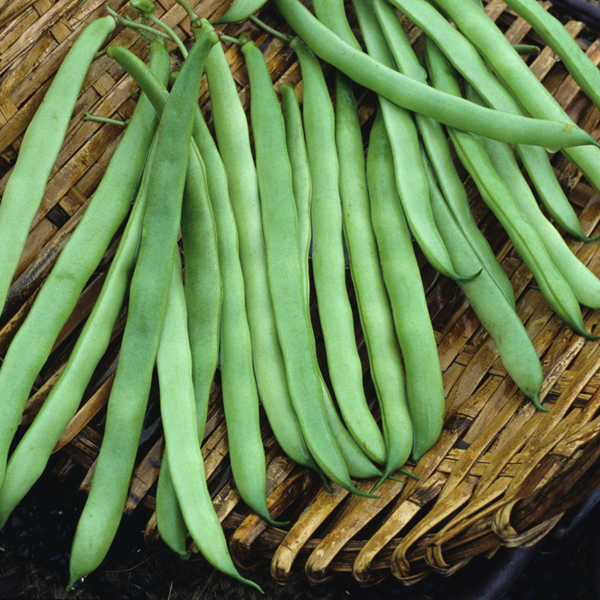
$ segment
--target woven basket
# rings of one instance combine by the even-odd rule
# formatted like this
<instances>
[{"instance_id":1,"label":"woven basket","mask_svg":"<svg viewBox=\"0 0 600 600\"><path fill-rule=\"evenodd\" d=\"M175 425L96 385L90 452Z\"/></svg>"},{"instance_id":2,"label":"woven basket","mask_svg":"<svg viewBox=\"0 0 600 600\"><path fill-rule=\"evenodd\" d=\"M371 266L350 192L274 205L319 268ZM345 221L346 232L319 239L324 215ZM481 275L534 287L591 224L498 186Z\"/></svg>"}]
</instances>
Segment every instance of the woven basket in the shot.
<instances>
[{"instance_id":1,"label":"woven basket","mask_svg":"<svg viewBox=\"0 0 600 600\"><path fill-rule=\"evenodd\" d=\"M565 510L578 502L600 484L599 390L600 346L574 335L551 310L500 226L481 200L473 183L462 172L477 220L513 283L518 311L542 359L545 375L542 398L550 413L537 412L506 374L494 345L455 283L439 275L418 255L441 360L447 401L445 424L440 440L412 469L420 480L387 481L379 488L380 500L359 498L334 485L328 494L317 477L283 456L264 419L263 436L267 460L267 489L271 515L291 521L287 529L270 527L242 504L232 482L227 453L227 441L218 378L213 387L203 450L208 480L218 514L229 534L232 552L239 565L249 568L271 561L271 574L281 583L305 572L311 581L322 581L345 571L367 586L391 573L405 583L416 582L432 570L450 575L477 554L492 555L500 546L529 545L545 535ZM0 323L0 353L4 353L65 242L80 219L122 132L120 127L82 120L85 112L124 119L132 115L137 85L106 55L92 64L39 213L36 217ZM15 0L0 11L0 193L4 189L24 131L69 46L86 23L103 13L104 0ZM58 478L67 478L78 463L88 470L81 489L89 489L103 430L104 411L114 374L125 315L124 308L110 347L87 390L81 407L56 447L62 456L54 471ZM577 124L598 136L600 114L567 74L561 62L501 0L491 0L486 9L513 43L532 42L545 49L529 65ZM117 244L116 238L89 282L34 387L24 414L23 428L30 423L60 373L97 296ZM156 387L152 391L126 510L129 514L141 504L153 510L155 485L163 448ZM552 157L557 175L579 213L584 232L590 236L600 220L600 198L572 166L559 155ZM265 53L275 83L299 80L299 69L292 52L249 22L224 29L233 36L246 29ZM189 21L174 0L158 0L158 14L185 39L190 39ZM248 103L248 80L240 53L232 46L226 52L244 105ZM592 270L600 273L600 245L568 240L571 247ZM111 39L147 59L147 43L129 30L118 30ZM377 102L373 93L361 91L359 99L361 121L369 128ZM375 399L364 342L357 319L357 340L363 362L365 388L370 399ZM195 12L213 20L226 11L220 0L204 0ZM271 25L285 31L287 26L268 4L260 16ZM600 42L579 41L592 60L600 63ZM420 44L420 31L402 18L412 44ZM587 330L595 329L600 311L583 313ZM199 101L210 124L207 89L204 83ZM157 539L156 521L151 517L145 534L149 542ZM113 0L113 9L135 16L124 0ZM576 39L584 28L580 22L565 25ZM324 367L322 335L315 331L321 362ZM375 481L363 481L358 488L369 491Z\"/></svg>"}]
</instances>

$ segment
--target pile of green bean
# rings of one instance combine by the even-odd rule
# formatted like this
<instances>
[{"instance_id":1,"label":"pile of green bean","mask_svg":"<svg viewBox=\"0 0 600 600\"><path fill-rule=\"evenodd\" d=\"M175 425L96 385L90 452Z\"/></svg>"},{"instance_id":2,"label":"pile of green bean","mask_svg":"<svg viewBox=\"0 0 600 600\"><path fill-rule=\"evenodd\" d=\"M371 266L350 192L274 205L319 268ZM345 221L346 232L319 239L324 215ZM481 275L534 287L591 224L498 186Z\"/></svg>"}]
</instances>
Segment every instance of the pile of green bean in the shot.
<instances>
[{"instance_id":1,"label":"pile of green bean","mask_svg":"<svg viewBox=\"0 0 600 600\"><path fill-rule=\"evenodd\" d=\"M569 249L560 233L538 206L536 194L555 223L569 234L590 242L554 176L545 148L564 151L596 188L600 149L591 137L571 122L541 86L534 95L526 79L536 80L478 3L465 0L352 0L362 42L354 36L342 0L314 0L315 16L298 0L272 0L298 36L281 35L299 60L303 86L302 107L293 85L280 85L281 105L262 52L252 40L223 38L240 46L249 76L250 117L248 121L217 31L179 0L190 16L195 41L189 52L173 31L156 18L150 0L131 0L143 23L110 14L89 25L67 56L27 132L0 206L0 299L4 300L88 67L116 24L130 26L151 40L149 67L127 49L111 44L105 52L135 78L142 92L133 116L80 225L66 245L7 352L0 371L0 526L37 480L109 344L113 327L127 297L127 320L91 490L75 534L67 590L101 564L118 527L125 504L154 369L158 375L165 448L157 489L157 525L164 542L183 557L188 556L188 535L214 567L248 584L234 566L208 490L201 451L211 385L219 368L233 479L241 498L250 509L275 526L266 497L265 456L260 427L260 403L282 450L293 460L354 493L371 498L383 479L399 476L408 460L418 461L437 442L444 420L444 384L414 241L435 269L457 282L491 337L512 380L539 408L543 374L538 355L516 311L513 287L475 222L447 138L554 310L578 335L597 339L585 330L580 304L600 309L600 281ZM100 296L64 369L38 415L10 454L29 392L86 283L119 227L127 223ZM534 0L510 0L509 5L527 18L582 85L599 77L583 53ZM378 405L376 412L367 402L346 275L349 266ZM377 93L379 105L365 153L353 81ZM318 359L310 311L311 271L325 349L329 386ZM423 56L414 55L394 7L407 14L425 33ZM245 21L265 0L235 0L220 22ZM215 135L211 134L197 103L203 71L207 76ZM180 72L172 73L165 39L175 42L184 59ZM331 99L319 57L335 67L335 103ZM357 490L356 479L372 479L371 493ZM536 196L525 179L511 143L530 177Z\"/></svg>"}]
</instances>

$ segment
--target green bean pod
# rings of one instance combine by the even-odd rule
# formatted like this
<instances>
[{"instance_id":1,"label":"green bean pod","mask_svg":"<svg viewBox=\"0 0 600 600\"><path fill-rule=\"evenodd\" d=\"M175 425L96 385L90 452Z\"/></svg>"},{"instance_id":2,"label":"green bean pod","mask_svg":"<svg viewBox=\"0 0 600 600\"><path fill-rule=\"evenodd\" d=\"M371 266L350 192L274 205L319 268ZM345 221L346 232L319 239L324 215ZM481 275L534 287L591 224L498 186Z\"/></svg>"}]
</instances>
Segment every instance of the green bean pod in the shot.
<instances>
[{"instance_id":1,"label":"green bean pod","mask_svg":"<svg viewBox=\"0 0 600 600\"><path fill-rule=\"evenodd\" d=\"M65 57L25 133L15 165L6 186L0 205L0 237L3 241L0 256L0 307L4 307L11 283L24 247L33 220L42 200L48 179L64 140L83 81L96 54L116 25L114 17L106 16L95 20L83 30ZM4 424L8 418L12 426L16 418L3 415L0 419ZM14 429L18 425L19 413ZM2 435L2 446L6 437ZM2 405L6 400L2 397Z\"/></svg>"},{"instance_id":2,"label":"green bean pod","mask_svg":"<svg viewBox=\"0 0 600 600\"><path fill-rule=\"evenodd\" d=\"M205 168L196 144L192 140L182 207L181 229L183 250L185 257L185 288L188 336L192 363L192 379L195 401L197 436L202 441L206 420L210 393L218 363L219 352L222 294L222 286L218 255L216 228L210 203ZM161 465L161 494L157 496L157 523L161 537L181 555L185 545L185 531L181 526L181 520L173 511L178 512L177 503L168 498L170 487L166 481L172 470L169 466L168 455L164 455Z\"/></svg>"},{"instance_id":3,"label":"green bean pod","mask_svg":"<svg viewBox=\"0 0 600 600\"><path fill-rule=\"evenodd\" d=\"M482 137L481 141L495 169L511 191L517 203L531 224L538 233L551 259L559 271L571 287L576 296L579 303L594 309L600 308L600 281L577 257L570 249L561 235L545 216L542 212L527 182L522 174L510 145ZM476 102L482 99L467 85L467 97Z\"/></svg>"},{"instance_id":4,"label":"green bean pod","mask_svg":"<svg viewBox=\"0 0 600 600\"><path fill-rule=\"evenodd\" d=\"M108 405L103 441L97 461L91 490L77 527L71 555L69 590L75 582L95 569L106 555L120 521L125 504L143 422L168 294L181 218L181 205L187 167L192 127L205 57L219 39L207 21L203 20L201 30L194 28L197 40L184 64L167 102L157 132L156 158L149 167L148 198L139 253L130 288L129 312L121 347L119 362Z\"/></svg>"},{"instance_id":5,"label":"green bean pod","mask_svg":"<svg viewBox=\"0 0 600 600\"><path fill-rule=\"evenodd\" d=\"M401 10L435 42L453 65L473 87L477 89L488 105L498 110L522 116L526 113L510 92L500 83L471 42L446 20L447 19L425 0L389 0ZM565 195L555 175L546 150L537 146L517 144L517 148L526 169L546 209L557 223L572 235L585 241L589 239L584 234L575 212ZM385 4L377 0L376 6Z\"/></svg>"},{"instance_id":6,"label":"green bean pod","mask_svg":"<svg viewBox=\"0 0 600 600\"><path fill-rule=\"evenodd\" d=\"M76 411L94 371L109 345L114 325L124 302L136 259L147 198L148 169L146 170L129 219L99 296L88 318L64 369L31 425L15 449L8 462L3 483L0 489L0 528L4 525L12 511L41 475L53 450L61 435Z\"/></svg>"},{"instance_id":7,"label":"green bean pod","mask_svg":"<svg viewBox=\"0 0 600 600\"><path fill-rule=\"evenodd\" d=\"M263 54L252 41L248 41L242 47L249 75L251 98L251 120L255 146L258 182L261 198L262 218L270 288L278 334L284 358L290 395L308 446L318 465L329 478L350 491L358 492L350 479L345 461L330 428L323 402L323 390L309 310L307 305L298 240L298 231L291 168L287 154L284 120Z\"/></svg>"},{"instance_id":8,"label":"green bean pod","mask_svg":"<svg viewBox=\"0 0 600 600\"><path fill-rule=\"evenodd\" d=\"M299 244L305 290L307 302L310 290L309 267L309 259L312 236L311 218L312 184L304 134L304 128L298 98L295 90L291 85L281 84L279 88L286 133L286 145L292 171L292 181L297 211Z\"/></svg>"},{"instance_id":9,"label":"green bean pod","mask_svg":"<svg viewBox=\"0 0 600 600\"><path fill-rule=\"evenodd\" d=\"M474 276L475 274L458 274L453 266L434 221L429 199L428 185L420 154L418 132L414 117L412 113L399 107L380 96L380 104L393 153L398 193L411 231L425 256L432 266L441 273L454 279ZM395 68L382 31L378 23L370 0L352 0L369 55L386 67Z\"/></svg>"},{"instance_id":10,"label":"green bean pod","mask_svg":"<svg viewBox=\"0 0 600 600\"><path fill-rule=\"evenodd\" d=\"M208 489L198 433L196 407L197 403L194 385L193 360L189 337L189 318L186 308L189 296L184 289L181 272L181 260L176 258L173 267L173 272L157 355L157 367L160 390L161 415L165 434L165 450L170 472L184 519L192 538L204 556L212 566L236 579L261 591L258 585L242 577L234 565L229 553L227 541L212 502Z\"/></svg>"},{"instance_id":11,"label":"green bean pod","mask_svg":"<svg viewBox=\"0 0 600 600\"><path fill-rule=\"evenodd\" d=\"M386 452L384 478L404 465L408 458L415 442L419 448L432 445L431 439L422 439L425 430L419 420L411 419L407 403L407 386L417 394L412 398L420 403L423 394L437 398L441 389L442 409L443 416L444 397L436 345L433 337L433 347L436 353L436 362L418 361L420 370L405 374L389 299L382 275L381 250L377 244L371 214L371 203L376 200L367 188L367 176L360 125L354 96L343 92L345 87L336 85L336 137L340 166L340 187L344 220L344 231L360 318L370 363L371 377L375 386L381 410ZM420 330L419 339L424 349L429 346L422 341L426 338ZM431 414L426 414L430 424L437 420ZM392 201L399 202L396 193ZM415 290L411 288L410 294L415 296ZM428 310L425 318L430 322Z\"/></svg>"},{"instance_id":12,"label":"green bean pod","mask_svg":"<svg viewBox=\"0 0 600 600\"><path fill-rule=\"evenodd\" d=\"M409 418L414 428L414 442L411 447L413 459L417 460L430 449L439 437L443 423L445 403L443 382L437 348L419 268L405 217L397 197L391 148L383 121L383 115L379 111L371 132L367 160L367 174L371 204L370 209L383 276L393 314L393 321L406 372L405 383L395 377L394 386L403 389L400 401L411 413L404 418ZM394 424L391 434L396 433Z\"/></svg>"},{"instance_id":13,"label":"green bean pod","mask_svg":"<svg viewBox=\"0 0 600 600\"><path fill-rule=\"evenodd\" d=\"M58 334L72 312L82 290L99 263L117 230L127 215L144 167L150 145L158 123L155 112L147 98L142 95L127 128L80 222L61 252L55 265L44 283L25 320L9 346L0 373L0 486L3 478L9 447L22 417L24 407L38 373L48 358ZM164 44L151 44L151 67L162 81L167 81L170 65L169 55ZM73 373L82 368L76 386L86 385L95 365L91 354L86 368L78 366ZM76 409L82 389L68 394ZM71 409L64 406L64 414L68 422ZM98 344L99 355L96 362L105 350ZM59 389L72 385L62 382Z\"/></svg>"},{"instance_id":14,"label":"green bean pod","mask_svg":"<svg viewBox=\"0 0 600 600\"><path fill-rule=\"evenodd\" d=\"M261 9L263 5L268 1L266 0L234 0L224 15L212 23L231 23L244 21Z\"/></svg>"},{"instance_id":15,"label":"green bean pod","mask_svg":"<svg viewBox=\"0 0 600 600\"><path fill-rule=\"evenodd\" d=\"M508 373L515 383L532 401L539 409L546 410L540 403L539 396L543 382L543 372L539 358L523 324L514 309L506 300L504 296L484 269L479 276L471 281L458 283L483 326L495 342L501 360ZM464 263L463 268L478 268L481 264L457 223L432 179L432 203L436 220L456 264Z\"/></svg>"},{"instance_id":16,"label":"green bean pod","mask_svg":"<svg viewBox=\"0 0 600 600\"><path fill-rule=\"evenodd\" d=\"M305 442L290 397L283 356L278 338L269 286L256 169L252 155L247 122L224 51L219 44L211 53L207 62L207 75L217 142L228 179L232 205L238 230L241 262L244 278L246 309L252 344L254 370L261 401L274 432L285 431L283 438L292 442L292 456L303 453ZM258 402L247 399L245 405L246 417L235 410L235 403L242 398L234 396L237 373L230 372L229 385L223 392L229 436L230 456L234 478L239 489L241 484L247 489L245 501L264 518L269 519L265 495L265 474L264 451L260 434ZM233 397L225 398L226 392Z\"/></svg>"},{"instance_id":17,"label":"green bean pod","mask_svg":"<svg viewBox=\"0 0 600 600\"><path fill-rule=\"evenodd\" d=\"M586 54L560 21L534 0L507 0L506 4L529 23L540 37L562 61L573 78L595 105L600 108L600 73L597 66Z\"/></svg>"},{"instance_id":18,"label":"green bean pod","mask_svg":"<svg viewBox=\"0 0 600 600\"><path fill-rule=\"evenodd\" d=\"M232 374L226 378L235 388L235 396L256 397L256 382L252 360L252 346L249 329L242 269L240 260L238 231L230 198L229 185L226 170L216 145L198 108L194 122L193 137L206 164L207 183L218 235L219 259L222 268L223 290L221 345L221 355L227 354L228 358L225 362L221 359L220 369ZM273 392L275 398L282 398L282 405L271 410L270 423L276 437L284 452L296 462L313 469L317 467L306 446L290 402L284 402L288 389L279 387L280 396ZM135 73L135 77L159 112L169 94L137 57L123 48L111 47L108 54L130 72ZM277 371L280 382L281 372L277 367Z\"/></svg>"},{"instance_id":19,"label":"green bean pod","mask_svg":"<svg viewBox=\"0 0 600 600\"><path fill-rule=\"evenodd\" d=\"M439 185L455 217L468 238L471 245L487 271L496 282L511 305L515 304L513 287L485 238L477 226L469 204L465 188L456 170L445 132L439 122L417 113L415 117L420 134L434 169L438 176ZM417 80L426 81L427 75L415 54L394 10L386 0L373 0L373 7L399 71Z\"/></svg>"},{"instance_id":20,"label":"green bean pod","mask_svg":"<svg viewBox=\"0 0 600 600\"><path fill-rule=\"evenodd\" d=\"M470 0L440 0L436 3L445 10L454 23L477 48L489 63L496 74L527 112L533 117L563 122L566 125L575 125L556 100L538 79L514 50L502 32L486 14L482 8L478 7ZM600 148L563 148L563 153L581 170L594 188L600 191ZM549 145L550 150L557 147Z\"/></svg>"},{"instance_id":21,"label":"green bean pod","mask_svg":"<svg viewBox=\"0 0 600 600\"><path fill-rule=\"evenodd\" d=\"M484 200L506 230L516 250L532 272L545 298L562 320L581 336L594 339L585 329L578 301L571 288L552 262L540 237L517 205L510 190L493 167L480 141L473 136L451 128L447 128L459 158L475 182ZM452 68L434 43L426 38L426 55L433 84L452 93L461 93Z\"/></svg>"},{"instance_id":22,"label":"green bean pod","mask_svg":"<svg viewBox=\"0 0 600 600\"><path fill-rule=\"evenodd\" d=\"M546 148L564 148L576 145L597 143L586 132L570 124L520 117L474 106L468 101L434 90L387 67L349 45L316 19L299 0L274 0L275 5L290 25L315 54L343 72L354 81L372 90L405 109L425 114L445 124L502 141L539 145Z\"/></svg>"},{"instance_id":23,"label":"green bean pod","mask_svg":"<svg viewBox=\"0 0 600 600\"><path fill-rule=\"evenodd\" d=\"M319 310L319 316L325 344L327 363L334 394L346 425L362 451L377 462L384 463L386 451L381 434L369 410L364 393L362 379L362 367L356 344L352 311L346 288L346 260L343 242L343 220L339 186L339 164L335 139L334 111L320 64L314 55L299 38L294 38L290 44L296 53L300 62L303 81L303 110L307 149L313 185L312 220L313 233L312 254L313 275Z\"/></svg>"}]
</instances>

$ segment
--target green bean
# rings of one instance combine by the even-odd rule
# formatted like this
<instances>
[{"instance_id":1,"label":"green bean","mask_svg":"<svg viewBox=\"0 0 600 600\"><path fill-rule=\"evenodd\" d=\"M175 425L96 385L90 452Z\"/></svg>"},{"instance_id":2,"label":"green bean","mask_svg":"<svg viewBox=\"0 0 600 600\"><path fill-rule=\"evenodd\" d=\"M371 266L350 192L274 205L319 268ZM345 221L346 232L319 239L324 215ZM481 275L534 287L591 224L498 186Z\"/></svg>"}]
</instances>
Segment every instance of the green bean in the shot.
<instances>
[{"instance_id":1,"label":"green bean","mask_svg":"<svg viewBox=\"0 0 600 600\"><path fill-rule=\"evenodd\" d=\"M362 451L377 462L384 463L386 451L381 434L369 410L364 393L362 379L362 367L356 344L352 312L346 286L346 261L343 240L343 221L339 187L339 164L335 139L334 111L321 67L315 56L299 38L294 38L290 45L297 55L300 62L303 81L303 111L307 149L313 185L312 220L313 234L312 257L313 275L326 352L327 363L335 397L346 425Z\"/></svg>"},{"instance_id":2,"label":"green bean","mask_svg":"<svg viewBox=\"0 0 600 600\"><path fill-rule=\"evenodd\" d=\"M181 273L181 260L175 259L168 301L163 322L157 356L157 367L160 390L161 415L165 434L165 450L170 472L185 522L195 543L209 563L226 574L261 591L258 585L242 577L235 567L229 553L227 541L212 502L208 489L198 433L196 407L197 403L193 372L193 359L188 336L189 318L187 311L189 295L184 289Z\"/></svg>"},{"instance_id":3,"label":"green bean","mask_svg":"<svg viewBox=\"0 0 600 600\"><path fill-rule=\"evenodd\" d=\"M566 125L573 125L572 121L550 93L527 66L492 20L483 11L469 0L440 0L436 3L445 10L458 27L486 59L499 77L521 105L531 116L544 119L551 119L562 122ZM596 190L600 190L600 148L564 148L563 152L583 173Z\"/></svg>"},{"instance_id":4,"label":"green bean","mask_svg":"<svg viewBox=\"0 0 600 600\"><path fill-rule=\"evenodd\" d=\"M181 207L194 114L206 55L219 39L207 21L203 20L201 29L193 28L197 39L170 94L157 131L156 158L150 166L147 207L143 222L143 232L137 261L130 286L129 312L122 342L119 361L108 405L104 435L89 496L77 526L70 562L70 579L67 590L79 579L94 570L104 558L116 531L124 508L140 436L170 283L181 216Z\"/></svg>"},{"instance_id":5,"label":"green bean","mask_svg":"<svg viewBox=\"0 0 600 600\"><path fill-rule=\"evenodd\" d=\"M533 194L522 174L510 145L483 138L481 142L486 150L493 166L512 192L513 196L531 224L538 232L552 261L573 290L580 304L593 308L600 308L600 281L575 255L570 249L558 231L548 220L541 211ZM476 102L482 101L475 91L466 85L467 97Z\"/></svg>"},{"instance_id":6,"label":"green bean","mask_svg":"<svg viewBox=\"0 0 600 600\"><path fill-rule=\"evenodd\" d=\"M443 127L439 122L422 115L415 115L422 140L438 177L439 184L455 217L467 235L470 243L483 265L500 288L510 304L515 305L513 289L509 279L496 258L487 241L477 226L470 207L465 189L454 165L453 160ZM399 70L412 78L422 81L426 81L427 76L413 50L393 8L386 0L373 0L373 7Z\"/></svg>"},{"instance_id":7,"label":"green bean","mask_svg":"<svg viewBox=\"0 0 600 600\"><path fill-rule=\"evenodd\" d=\"M251 15L260 10L267 0L234 0L224 15L223 15L217 20L212 23L230 23L246 21Z\"/></svg>"},{"instance_id":8,"label":"green bean","mask_svg":"<svg viewBox=\"0 0 600 600\"><path fill-rule=\"evenodd\" d=\"M575 81L593 102L600 109L600 75L598 68L582 50L579 45L559 20L535 1L531 0L507 0L506 4L529 23L541 38L554 52L562 61Z\"/></svg>"},{"instance_id":9,"label":"green bean","mask_svg":"<svg viewBox=\"0 0 600 600\"><path fill-rule=\"evenodd\" d=\"M260 398L273 431L284 432L284 440L292 441L294 454L302 454L305 443L290 397L282 353L278 338L269 287L256 170L251 150L247 122L223 48L219 44L210 55L206 68L217 143L228 178L231 200L239 236L241 266L244 277L246 309L251 338L254 368ZM245 405L246 416L233 412L236 400L241 402L242 398L235 398L235 373L231 371L229 389L223 391L229 437L230 453L233 475L239 490L241 484L247 486L245 502L264 518L269 519L265 496L265 477L264 450L260 434L257 402L247 397ZM234 397L225 398L226 392Z\"/></svg>"},{"instance_id":10,"label":"green bean","mask_svg":"<svg viewBox=\"0 0 600 600\"><path fill-rule=\"evenodd\" d=\"M382 65L364 53L356 50L342 40L321 23L297 0L273 0L276 6L290 25L318 56L343 72L353 80L408 110L425 114L443 123L502 141L540 145L546 148L559 148L581 144L597 144L590 135L575 126L563 123L520 117L474 106L467 101L432 89Z\"/></svg>"},{"instance_id":11,"label":"green bean","mask_svg":"<svg viewBox=\"0 0 600 600\"><path fill-rule=\"evenodd\" d=\"M432 266L441 273L454 279L466 276L472 277L476 274L459 275L454 268L435 224L430 204L427 180L420 155L418 133L413 114L393 104L380 96L380 104L393 153L397 188L410 229L425 256ZM394 68L394 63L389 51L382 31L378 23L370 0L352 0L369 54L380 63L390 68Z\"/></svg>"},{"instance_id":12,"label":"green bean","mask_svg":"<svg viewBox=\"0 0 600 600\"><path fill-rule=\"evenodd\" d=\"M328 477L350 491L357 492L350 479L344 459L329 427L322 396L321 378L309 310L305 298L298 239L298 231L291 168L287 154L284 120L263 54L252 41L248 41L242 46L250 81L252 130L254 139L259 190L261 195L262 218L270 289L278 334L284 358L290 395L308 446L317 463Z\"/></svg>"},{"instance_id":13,"label":"green bean","mask_svg":"<svg viewBox=\"0 0 600 600\"><path fill-rule=\"evenodd\" d=\"M142 97L97 189L76 229L60 254L56 263L36 299L28 315L10 345L0 371L0 456L0 485L3 478L10 443L20 422L24 407L36 377L47 359L58 334L71 313L83 288L95 269L114 235L130 209L132 197L139 182L146 157L158 121L149 100ZM167 80L170 64L168 53L162 43L151 44L152 67L163 81ZM88 369L81 371L81 385ZM70 396L75 403L77 396Z\"/></svg>"},{"instance_id":14,"label":"green bean","mask_svg":"<svg viewBox=\"0 0 600 600\"><path fill-rule=\"evenodd\" d=\"M306 305L309 306L309 296L310 286L308 266L308 256L311 240L310 191L311 183L300 111L296 93L290 86L281 85L279 89L281 94L283 112L286 129L286 142L292 170L292 179L298 214L301 259L303 264L303 273ZM326 385L322 379L323 394L328 420L351 477L359 479L381 477L382 473L359 447L342 422Z\"/></svg>"},{"instance_id":15,"label":"green bean","mask_svg":"<svg viewBox=\"0 0 600 600\"><path fill-rule=\"evenodd\" d=\"M370 202L376 201L367 189L367 175L360 126L355 98L336 85L336 138L340 164L340 187L344 220L344 231L361 324L370 362L371 374L381 409L386 455L384 478L404 465L410 454L415 442L419 448L432 440L421 437L425 431L420 420L411 419L407 402L407 387L418 394L413 398L420 401L423 393L438 398L437 391L441 390L443 416L444 397L440 371L435 338L433 345L437 360L433 364L419 363L419 372L405 374L394 326L394 320L382 274L382 266L372 220ZM421 344L426 337L421 330L418 338ZM433 423L432 414L427 414L427 419ZM425 316L430 323L428 310ZM393 201L399 202L396 194ZM409 294L416 294L412 288Z\"/></svg>"},{"instance_id":16,"label":"green bean","mask_svg":"<svg viewBox=\"0 0 600 600\"><path fill-rule=\"evenodd\" d=\"M199 109L194 122L193 137L207 166L207 182L218 233L219 255L223 277L222 338L221 343L229 359L220 367L232 375L224 377L234 386L234 396L256 397L256 383L252 361L252 348L248 326L244 282L240 261L237 225L231 204L227 174L220 155ZM298 463L313 469L317 467L306 446L290 402L270 411L270 422L275 436L285 453ZM129 71L136 72L136 78L159 112L169 94L137 57L127 50L112 46L108 53ZM273 397L285 399L287 392L287 383L285 388L274 389Z\"/></svg>"},{"instance_id":17,"label":"green bean","mask_svg":"<svg viewBox=\"0 0 600 600\"><path fill-rule=\"evenodd\" d=\"M390 0L394 5L404 12L427 34L434 40L453 65L483 97L489 106L502 111L520 115L526 114L521 106L491 71L475 47L433 7L424 0ZM575 212L565 195L555 175L547 153L542 147L518 144L517 148L527 171L545 207L557 223L572 235L585 241L589 240L583 232Z\"/></svg>"},{"instance_id":18,"label":"green bean","mask_svg":"<svg viewBox=\"0 0 600 600\"><path fill-rule=\"evenodd\" d=\"M25 133L15 165L6 186L0 205L0 237L3 241L0 257L0 306L4 307L10 286L20 258L33 220L40 204L53 167L64 140L82 84L92 61L107 37L115 28L115 21L110 15L95 20L83 30L64 59ZM0 421L8 424L13 435L21 416L21 412L16 416L1 415ZM7 438L9 444L12 437L11 433L1 436L3 446ZM3 396L2 405L6 404Z\"/></svg>"},{"instance_id":19,"label":"green bean","mask_svg":"<svg viewBox=\"0 0 600 600\"><path fill-rule=\"evenodd\" d=\"M459 286L465 294L482 325L494 341L503 365L514 382L532 401L540 410L547 410L540 404L539 396L543 382L543 372L539 358L523 324L514 309L506 299L484 269L479 277L467 282L458 282ZM432 203L435 217L454 260L465 268L477 268L481 264L444 201L432 178Z\"/></svg>"},{"instance_id":20,"label":"green bean","mask_svg":"<svg viewBox=\"0 0 600 600\"><path fill-rule=\"evenodd\" d=\"M367 160L367 171L373 226L376 236L381 268L393 314L393 321L406 371L405 383L398 381L392 385L406 387L406 394L401 403L408 405L414 430L414 443L411 447L413 459L417 460L430 449L439 437L443 422L445 401L443 384L437 348L419 268L405 217L397 197L390 143L383 122L383 116L380 110L371 131Z\"/></svg>"},{"instance_id":21,"label":"green bean","mask_svg":"<svg viewBox=\"0 0 600 600\"><path fill-rule=\"evenodd\" d=\"M7 466L3 483L0 489L0 527L4 525L12 511L41 475L54 448L64 430L75 413L93 373L109 344L113 328L123 304L135 262L141 233L142 221L146 205L148 172L146 169L131 215L99 296L63 371L38 414L11 456ZM148 101L141 99L140 109ZM152 108L151 120L155 116Z\"/></svg>"},{"instance_id":22,"label":"green bean","mask_svg":"<svg viewBox=\"0 0 600 600\"><path fill-rule=\"evenodd\" d=\"M300 257L301 257L305 294L308 301L310 288L309 269L309 258L312 235L311 220L312 184L306 148L302 118L297 95L295 90L291 85L281 84L279 88L286 133L286 145L292 171L292 181L297 211Z\"/></svg>"},{"instance_id":23,"label":"green bean","mask_svg":"<svg viewBox=\"0 0 600 600\"><path fill-rule=\"evenodd\" d=\"M511 192L495 170L479 140L469 134L448 128L448 132L461 161L475 182L484 200L506 230L516 250L532 272L545 298L562 320L580 335L593 339L586 331L577 298L564 278L552 262L540 237L517 205ZM460 89L453 70L435 44L426 38L426 55L433 84L451 93L460 93Z\"/></svg>"},{"instance_id":24,"label":"green bean","mask_svg":"<svg viewBox=\"0 0 600 600\"><path fill-rule=\"evenodd\" d=\"M218 362L219 352L222 293L221 275L219 266L216 230L207 187L205 167L196 144L192 140L182 206L181 226L183 251L185 255L185 291L188 320L188 334L192 365L192 378L195 401L197 436L201 441L204 431L210 394ZM185 545L185 533L181 536L182 528L176 525L180 522L176 515L167 513L177 509L176 503L168 499L169 485L163 480L161 488L160 502L157 496L157 524L161 535L167 543L173 543L178 554ZM168 456L164 456L161 466L162 479L166 481L173 469L169 467ZM174 526L171 531L167 531L167 525Z\"/></svg>"}]
</instances>

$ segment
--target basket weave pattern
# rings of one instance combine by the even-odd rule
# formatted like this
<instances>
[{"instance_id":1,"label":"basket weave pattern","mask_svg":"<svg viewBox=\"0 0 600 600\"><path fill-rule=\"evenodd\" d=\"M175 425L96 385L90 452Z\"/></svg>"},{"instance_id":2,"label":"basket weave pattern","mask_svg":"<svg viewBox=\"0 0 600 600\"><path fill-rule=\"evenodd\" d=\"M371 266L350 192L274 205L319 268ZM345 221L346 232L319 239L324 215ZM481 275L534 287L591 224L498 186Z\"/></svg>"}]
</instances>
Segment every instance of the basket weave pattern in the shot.
<instances>
[{"instance_id":1,"label":"basket weave pattern","mask_svg":"<svg viewBox=\"0 0 600 600\"><path fill-rule=\"evenodd\" d=\"M455 283L439 275L419 256L443 371L447 403L444 430L436 446L411 468L420 480L386 481L378 490L380 500L359 498L334 485L328 494L317 477L283 456L265 420L263 430L267 462L267 490L271 515L291 520L288 529L273 528L247 510L234 488L228 463L226 434L218 377L214 384L202 451L216 510L229 534L234 559L246 569L271 561L272 576L286 582L304 570L311 581L322 581L344 570L369 585L391 573L407 584L417 581L433 570L450 575L475 555L492 553L502 545L516 546L535 542L550 530L561 514L600 484L599 454L600 347L573 334L552 312L501 227L481 200L472 181L461 170L477 220L513 284L518 311L542 360L546 379L541 398L551 412L539 413L506 375L494 345ZM131 117L137 92L137 85L106 55L92 63L40 210L36 217L0 323L0 351L3 355L62 248L80 219L122 134L120 127L82 120L85 112L121 119ZM36 0L16 0L0 12L0 194L4 189L24 131L69 46L86 23L103 13L104 0ZM84 401L56 448L63 454L54 474L65 479L77 463L89 470L80 487L89 489L102 434L104 409L113 379L126 312L125 307L113 333L113 341L85 394ZM85 290L34 387L24 414L23 427L31 422L60 373L97 296L118 243L115 239ZM126 510L130 514L140 503L153 510L155 485L163 449L156 389L153 388ZM598 138L600 115L546 47L529 65L575 122ZM592 236L600 220L600 197L558 153L552 160L558 177L579 213L584 232ZM233 36L246 29L265 54L275 83L300 81L296 57L282 43L247 23L225 28ZM485 10L499 23L511 42L543 43L499 0L490 0ZM170 0L159 0L157 14L189 42L189 22L182 8ZM241 54L232 46L226 51L243 103L248 106L248 82ZM600 246L568 240L579 258L600 274ZM111 40L147 58L147 44L131 31L118 29ZM363 91L359 98L361 120L369 129L376 106L375 95ZM356 327L368 397L376 403L358 317ZM205 0L195 12L214 20L226 11L220 0ZM287 26L268 4L261 18L283 31ZM600 62L600 42L579 41L596 65ZM593 331L600 317L599 311L584 312L585 328ZM402 22L415 46L420 43L420 31L403 17ZM199 100L210 125L210 105L205 82ZM322 366L325 358L317 316L312 317ZM123 0L113 0L112 8L136 18ZM154 517L145 531L149 542L158 538ZM578 39L584 25L571 21L566 27ZM369 492L375 481L363 481L358 488Z\"/></svg>"}]
</instances>

